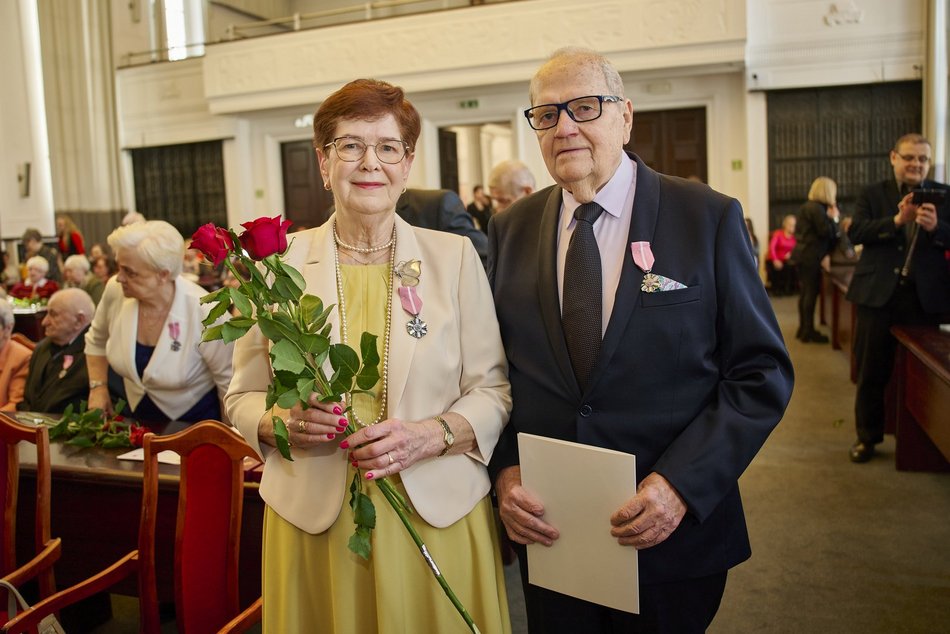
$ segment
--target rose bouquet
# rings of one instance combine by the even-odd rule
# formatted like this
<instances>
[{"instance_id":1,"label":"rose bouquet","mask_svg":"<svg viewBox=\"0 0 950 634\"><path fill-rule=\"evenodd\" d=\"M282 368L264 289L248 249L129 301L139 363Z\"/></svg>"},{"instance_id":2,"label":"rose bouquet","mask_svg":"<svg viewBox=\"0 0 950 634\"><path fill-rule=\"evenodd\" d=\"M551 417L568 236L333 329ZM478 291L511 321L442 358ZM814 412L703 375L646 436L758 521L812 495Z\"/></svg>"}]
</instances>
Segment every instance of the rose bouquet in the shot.
<instances>
[{"instance_id":1,"label":"rose bouquet","mask_svg":"<svg viewBox=\"0 0 950 634\"><path fill-rule=\"evenodd\" d=\"M66 444L83 447L100 446L104 448L118 448L139 447L143 445L144 435L150 431L147 427L125 421L121 413L126 403L120 399L115 406L115 414L110 418L105 416L102 409L87 410L86 401L81 402L78 410L74 410L73 405L68 405L63 414L62 418L52 424L49 435L51 440L63 438Z\"/></svg>"},{"instance_id":2,"label":"rose bouquet","mask_svg":"<svg viewBox=\"0 0 950 634\"><path fill-rule=\"evenodd\" d=\"M276 216L241 224L245 230L242 234L209 223L198 228L192 236L191 248L198 250L216 267L223 263L238 282L237 287L224 287L201 298L203 303L215 303L206 319L203 340L235 341L256 325L271 344L269 353L274 378L267 391L266 406L288 409L297 404L306 409L313 394L322 402L347 402L344 414L350 414L353 393L367 393L380 380L377 336L365 332L361 334L359 354L345 343L331 343L331 325L327 320L336 306L325 306L321 298L305 292L306 282L299 271L283 261L288 246L287 229L291 223ZM412 509L402 494L385 477L373 481L402 521L443 590L473 632L479 632L471 617L447 583L409 519ZM376 510L363 489L363 479L357 471L349 488L355 530L349 541L349 549L367 560L371 553L371 534L376 522ZM285 459L292 460L286 423L280 416L272 415L277 448ZM346 416L349 422L344 434L348 436L357 430L356 416ZM238 314L221 323L217 323L233 304ZM247 270L243 275L238 265Z\"/></svg>"}]
</instances>

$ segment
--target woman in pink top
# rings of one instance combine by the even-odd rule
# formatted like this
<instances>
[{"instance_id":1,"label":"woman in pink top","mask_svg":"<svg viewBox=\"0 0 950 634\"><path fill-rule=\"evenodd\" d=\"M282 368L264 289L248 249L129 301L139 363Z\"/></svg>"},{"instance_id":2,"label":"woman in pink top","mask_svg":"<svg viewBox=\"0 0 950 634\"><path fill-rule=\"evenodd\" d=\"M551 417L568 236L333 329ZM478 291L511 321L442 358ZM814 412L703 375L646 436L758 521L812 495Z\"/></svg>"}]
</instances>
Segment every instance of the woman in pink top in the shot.
<instances>
[{"instance_id":1,"label":"woman in pink top","mask_svg":"<svg viewBox=\"0 0 950 634\"><path fill-rule=\"evenodd\" d=\"M768 251L766 257L766 267L770 291L775 296L794 295L797 291L797 274L795 264L788 261L796 244L795 232L796 226L796 215L789 214L783 218L782 227L774 231L770 237Z\"/></svg>"}]
</instances>

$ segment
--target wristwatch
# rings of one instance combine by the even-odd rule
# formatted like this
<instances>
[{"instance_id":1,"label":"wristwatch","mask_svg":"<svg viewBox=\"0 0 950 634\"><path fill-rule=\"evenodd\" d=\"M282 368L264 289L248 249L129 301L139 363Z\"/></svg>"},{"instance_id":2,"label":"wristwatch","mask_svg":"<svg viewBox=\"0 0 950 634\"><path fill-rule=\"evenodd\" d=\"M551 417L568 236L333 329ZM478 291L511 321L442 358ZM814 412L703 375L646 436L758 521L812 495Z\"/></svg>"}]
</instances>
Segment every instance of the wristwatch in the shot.
<instances>
[{"instance_id":1,"label":"wristwatch","mask_svg":"<svg viewBox=\"0 0 950 634\"><path fill-rule=\"evenodd\" d=\"M445 444L443 451L439 455L440 457L445 455L454 443L455 437L449 425L441 415L438 415L433 418L443 427L443 440Z\"/></svg>"},{"instance_id":2,"label":"wristwatch","mask_svg":"<svg viewBox=\"0 0 950 634\"><path fill-rule=\"evenodd\" d=\"M90 391L99 387L107 385L105 381L95 380L90 380L89 383L89 387Z\"/></svg>"}]
</instances>

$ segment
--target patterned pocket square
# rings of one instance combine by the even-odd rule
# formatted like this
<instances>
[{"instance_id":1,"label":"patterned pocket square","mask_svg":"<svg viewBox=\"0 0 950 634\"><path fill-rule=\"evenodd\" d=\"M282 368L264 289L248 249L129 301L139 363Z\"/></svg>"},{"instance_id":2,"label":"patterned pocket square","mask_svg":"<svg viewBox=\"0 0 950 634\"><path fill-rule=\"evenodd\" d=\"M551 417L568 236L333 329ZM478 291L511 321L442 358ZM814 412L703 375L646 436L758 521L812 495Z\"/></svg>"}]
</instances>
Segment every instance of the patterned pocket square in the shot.
<instances>
[{"instance_id":1,"label":"patterned pocket square","mask_svg":"<svg viewBox=\"0 0 950 634\"><path fill-rule=\"evenodd\" d=\"M661 292L682 289L683 289L687 286L673 279L661 275L657 275L657 277L659 284L657 291Z\"/></svg>"}]
</instances>

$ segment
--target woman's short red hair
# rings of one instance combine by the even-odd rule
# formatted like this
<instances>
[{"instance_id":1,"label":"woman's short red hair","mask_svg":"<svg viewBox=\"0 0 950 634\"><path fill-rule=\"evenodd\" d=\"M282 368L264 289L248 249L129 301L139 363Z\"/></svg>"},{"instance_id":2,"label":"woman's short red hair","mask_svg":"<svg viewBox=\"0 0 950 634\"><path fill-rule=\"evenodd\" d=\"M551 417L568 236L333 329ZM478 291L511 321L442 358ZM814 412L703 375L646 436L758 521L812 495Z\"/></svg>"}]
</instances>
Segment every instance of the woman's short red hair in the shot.
<instances>
[{"instance_id":1,"label":"woman's short red hair","mask_svg":"<svg viewBox=\"0 0 950 634\"><path fill-rule=\"evenodd\" d=\"M386 82L372 79L358 79L347 84L332 94L321 104L314 117L313 126L314 134L313 138L314 148L321 149L333 140L339 120L352 119L373 121L391 114L395 118L404 142L408 143L410 151L413 151L421 131L421 121L418 113L414 107L406 98L403 90Z\"/></svg>"}]
</instances>

